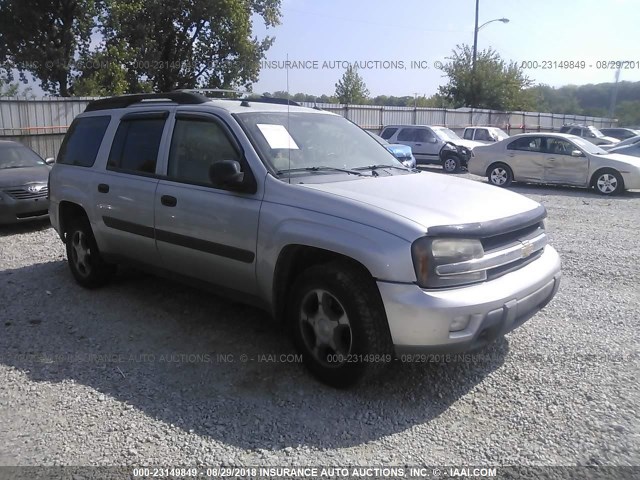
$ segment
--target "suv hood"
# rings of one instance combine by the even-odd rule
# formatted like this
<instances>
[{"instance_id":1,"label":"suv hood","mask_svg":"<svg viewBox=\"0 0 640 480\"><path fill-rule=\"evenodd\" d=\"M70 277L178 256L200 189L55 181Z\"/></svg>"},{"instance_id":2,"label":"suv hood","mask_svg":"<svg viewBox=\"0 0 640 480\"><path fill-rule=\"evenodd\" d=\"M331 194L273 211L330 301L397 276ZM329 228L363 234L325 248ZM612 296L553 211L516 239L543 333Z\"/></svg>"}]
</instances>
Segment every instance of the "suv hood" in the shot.
<instances>
[{"instance_id":1,"label":"suv hood","mask_svg":"<svg viewBox=\"0 0 640 480\"><path fill-rule=\"evenodd\" d=\"M474 181L433 173L423 172L415 174L359 178L351 181L316 184L303 184L304 187L332 194L364 204L386 213L386 217L398 215L405 218L421 226L424 231L433 226L485 222L511 216L538 208L538 203L524 196L504 189ZM344 207L343 215L349 217L349 207ZM353 219L361 223L368 223L362 217ZM391 224L386 228L394 228Z\"/></svg>"}]
</instances>

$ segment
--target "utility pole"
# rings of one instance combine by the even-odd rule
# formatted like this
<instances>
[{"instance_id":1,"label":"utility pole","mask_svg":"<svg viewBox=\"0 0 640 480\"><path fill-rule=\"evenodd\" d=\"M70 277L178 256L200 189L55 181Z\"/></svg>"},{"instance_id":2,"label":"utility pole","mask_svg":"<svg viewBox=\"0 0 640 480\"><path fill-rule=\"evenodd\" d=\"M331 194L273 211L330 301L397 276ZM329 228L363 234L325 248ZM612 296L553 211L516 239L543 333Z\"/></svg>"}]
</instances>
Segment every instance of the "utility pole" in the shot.
<instances>
[{"instance_id":1,"label":"utility pole","mask_svg":"<svg viewBox=\"0 0 640 480\"><path fill-rule=\"evenodd\" d=\"M615 82L613 88L610 105L608 116L612 120L614 117L616 105L618 89L619 85L619 80L621 72L621 67L615 72Z\"/></svg>"},{"instance_id":2,"label":"utility pole","mask_svg":"<svg viewBox=\"0 0 640 480\"><path fill-rule=\"evenodd\" d=\"M475 107L476 103L477 96L476 91L476 69L477 47L479 14L479 0L476 0L475 15L474 40L473 48L472 69L472 107Z\"/></svg>"}]
</instances>

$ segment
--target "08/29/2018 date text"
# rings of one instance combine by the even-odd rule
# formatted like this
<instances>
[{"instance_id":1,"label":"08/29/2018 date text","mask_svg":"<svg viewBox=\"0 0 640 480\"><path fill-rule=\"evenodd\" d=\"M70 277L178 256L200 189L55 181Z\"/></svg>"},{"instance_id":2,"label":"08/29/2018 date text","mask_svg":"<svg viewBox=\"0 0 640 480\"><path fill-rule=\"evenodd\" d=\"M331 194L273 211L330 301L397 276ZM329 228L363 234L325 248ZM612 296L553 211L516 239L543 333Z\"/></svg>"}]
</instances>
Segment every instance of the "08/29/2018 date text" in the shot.
<instances>
[{"instance_id":1,"label":"08/29/2018 date text","mask_svg":"<svg viewBox=\"0 0 640 480\"><path fill-rule=\"evenodd\" d=\"M595 61L575 60L524 60L519 62L519 67L523 69L596 69L602 70L611 69L640 69L640 60L599 60Z\"/></svg>"}]
</instances>

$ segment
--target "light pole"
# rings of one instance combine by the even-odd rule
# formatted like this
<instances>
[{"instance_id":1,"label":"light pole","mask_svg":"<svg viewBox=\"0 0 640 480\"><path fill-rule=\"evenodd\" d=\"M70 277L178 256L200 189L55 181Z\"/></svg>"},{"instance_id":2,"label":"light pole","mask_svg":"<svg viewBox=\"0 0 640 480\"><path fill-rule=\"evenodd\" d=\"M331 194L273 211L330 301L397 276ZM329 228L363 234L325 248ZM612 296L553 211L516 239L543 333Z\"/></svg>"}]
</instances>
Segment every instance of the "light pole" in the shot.
<instances>
[{"instance_id":1,"label":"light pole","mask_svg":"<svg viewBox=\"0 0 640 480\"><path fill-rule=\"evenodd\" d=\"M490 20L478 26L479 16L479 0L476 0L475 17L474 40L473 48L472 69L473 94L474 104L476 99L475 88L475 72L476 68L477 48L477 42L478 34L479 30L488 24L494 22L498 21L504 23L508 23L510 19L506 18L502 18Z\"/></svg>"}]
</instances>

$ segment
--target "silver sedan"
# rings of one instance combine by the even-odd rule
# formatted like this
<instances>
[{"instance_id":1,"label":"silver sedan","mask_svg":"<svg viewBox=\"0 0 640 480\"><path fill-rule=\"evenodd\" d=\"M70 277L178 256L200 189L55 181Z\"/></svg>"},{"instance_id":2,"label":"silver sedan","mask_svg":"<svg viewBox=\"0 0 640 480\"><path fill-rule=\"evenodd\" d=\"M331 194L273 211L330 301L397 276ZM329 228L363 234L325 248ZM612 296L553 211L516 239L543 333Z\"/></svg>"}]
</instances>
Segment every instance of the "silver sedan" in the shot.
<instances>
[{"instance_id":1,"label":"silver sedan","mask_svg":"<svg viewBox=\"0 0 640 480\"><path fill-rule=\"evenodd\" d=\"M640 189L640 159L625 155L609 153L597 146L575 135L556 133L528 133L513 136L494 144L475 148L468 167L470 173L487 177L492 184L504 187L508 186L514 181L533 183L568 185L594 188L600 193L606 195L618 194L626 189Z\"/></svg>"}]
</instances>

